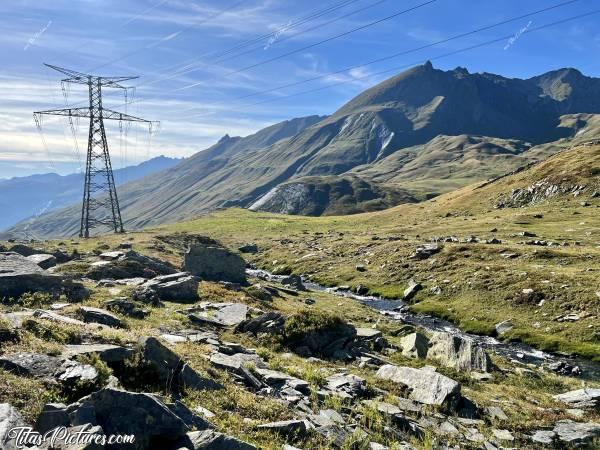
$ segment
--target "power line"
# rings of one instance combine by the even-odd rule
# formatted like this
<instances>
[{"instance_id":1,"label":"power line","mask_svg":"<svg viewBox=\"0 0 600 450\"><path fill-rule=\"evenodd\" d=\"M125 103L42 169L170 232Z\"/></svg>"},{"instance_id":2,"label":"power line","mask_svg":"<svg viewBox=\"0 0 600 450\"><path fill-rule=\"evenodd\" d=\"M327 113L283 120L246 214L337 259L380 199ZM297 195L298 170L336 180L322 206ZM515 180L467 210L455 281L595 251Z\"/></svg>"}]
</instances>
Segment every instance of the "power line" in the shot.
<instances>
[{"instance_id":1,"label":"power line","mask_svg":"<svg viewBox=\"0 0 600 450\"><path fill-rule=\"evenodd\" d=\"M412 67L423 63L427 61L432 61L444 58L468 51L504 41L514 36L514 34L510 34L478 44L466 47L447 53L400 66L378 72L362 77L356 77L351 80L342 81L334 84L310 90L303 91L275 98L249 104L242 105L242 108L247 108L262 104L317 92L350 83L357 80L367 79L376 76ZM589 12L546 24L526 30L521 34L527 34L545 29L568 22L600 13L600 8ZM235 111L244 111L244 109L236 109Z\"/></svg>"},{"instance_id":2,"label":"power line","mask_svg":"<svg viewBox=\"0 0 600 450\"><path fill-rule=\"evenodd\" d=\"M525 18L545 12L580 1L581 0L572 0L558 4L519 16L515 17L493 24L482 27L466 32L462 33L431 43L368 61L367 62L351 66L335 71L295 82L282 85L272 88L245 95L231 99L235 100L247 98L267 93L273 92L278 90L303 84L343 73L354 69L361 68L377 63L381 62L429 48L455 40L472 35Z\"/></svg>"},{"instance_id":3,"label":"power line","mask_svg":"<svg viewBox=\"0 0 600 450\"><path fill-rule=\"evenodd\" d=\"M244 67L227 73L221 76L227 76L235 74L287 57L323 44L371 27L418 9L436 2L438 0L428 0L428 1L404 10L395 13L374 21L368 23L359 27L354 28L345 32L303 47L294 50L272 58L256 63ZM174 92L176 92L189 89L204 83L206 80L192 84L175 90Z\"/></svg>"}]
</instances>

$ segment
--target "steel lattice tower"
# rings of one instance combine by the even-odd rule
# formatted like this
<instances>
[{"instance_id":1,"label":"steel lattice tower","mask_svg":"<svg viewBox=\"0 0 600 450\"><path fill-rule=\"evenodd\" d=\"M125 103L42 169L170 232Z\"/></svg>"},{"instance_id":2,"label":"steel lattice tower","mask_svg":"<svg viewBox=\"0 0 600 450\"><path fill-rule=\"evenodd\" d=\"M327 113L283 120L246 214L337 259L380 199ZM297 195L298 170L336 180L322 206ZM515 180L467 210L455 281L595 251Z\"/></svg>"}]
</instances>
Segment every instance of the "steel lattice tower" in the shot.
<instances>
[{"instance_id":1,"label":"steel lattice tower","mask_svg":"<svg viewBox=\"0 0 600 450\"><path fill-rule=\"evenodd\" d=\"M68 76L62 83L73 83L87 85L89 92L89 107L83 108L72 108L33 112L36 123L40 128L40 115L68 116L71 121L73 117L90 118L85 176L81 214L80 237L89 238L91 228L103 225L113 228L115 233L123 233L124 229L112 168L104 124L104 120L116 120L130 122L140 122L149 124L151 133L154 122L112 110L103 108L102 99L102 88L114 88L128 90L121 83L139 77L103 77L82 73L46 64L45 65Z\"/></svg>"}]
</instances>

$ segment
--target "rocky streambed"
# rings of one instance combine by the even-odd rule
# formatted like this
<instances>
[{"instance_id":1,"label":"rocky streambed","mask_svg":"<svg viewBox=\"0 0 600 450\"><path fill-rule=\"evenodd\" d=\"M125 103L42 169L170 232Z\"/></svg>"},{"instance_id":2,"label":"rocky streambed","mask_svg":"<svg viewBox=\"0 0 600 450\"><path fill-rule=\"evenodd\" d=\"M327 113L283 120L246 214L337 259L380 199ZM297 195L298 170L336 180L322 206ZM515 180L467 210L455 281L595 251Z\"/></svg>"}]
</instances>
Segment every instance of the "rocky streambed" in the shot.
<instances>
[{"instance_id":1,"label":"rocky streambed","mask_svg":"<svg viewBox=\"0 0 600 450\"><path fill-rule=\"evenodd\" d=\"M600 381L600 363L584 358L565 356L539 350L520 342L507 342L498 340L494 337L465 333L449 321L424 314L420 314L411 312L407 303L399 299L384 299L380 297L360 295L347 289L335 287L327 287L311 281L303 280L304 285L309 291L324 292L358 301L378 311L382 314L393 320L419 327L428 332L444 332L470 339L476 344L512 361L517 364L543 366L550 370L560 374L577 376L590 381ZM286 276L276 275L261 269L247 269L248 275L261 279L278 282L284 280Z\"/></svg>"}]
</instances>

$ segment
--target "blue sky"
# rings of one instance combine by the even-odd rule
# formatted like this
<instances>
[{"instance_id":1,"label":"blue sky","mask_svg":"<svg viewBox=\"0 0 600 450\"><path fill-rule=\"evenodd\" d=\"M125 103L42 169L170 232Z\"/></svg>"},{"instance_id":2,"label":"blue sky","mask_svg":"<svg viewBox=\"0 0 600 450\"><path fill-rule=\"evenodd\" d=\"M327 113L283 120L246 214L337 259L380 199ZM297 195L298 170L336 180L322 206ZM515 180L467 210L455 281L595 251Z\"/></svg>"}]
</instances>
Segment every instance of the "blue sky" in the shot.
<instances>
[{"instance_id":1,"label":"blue sky","mask_svg":"<svg viewBox=\"0 0 600 450\"><path fill-rule=\"evenodd\" d=\"M600 13L535 32L523 31L600 8L597 0L583 0L460 39L375 64L331 75L341 69L432 43L465 32L554 5L562 1L520 0L439 0L364 29L304 50L300 49L426 2L426 0L313 0L295 1L273 0L57 0L14 0L1 2L0 71L0 178L55 171L63 173L80 170L86 143L87 125L82 119L76 132L77 146L65 118L47 118L44 123L45 148L35 126L31 111L66 107L58 73L43 66L44 62L98 75L139 75L134 102L126 106L129 113L161 121L161 130L150 139L147 130L133 126L122 136L116 123L107 127L114 167L131 164L162 154L179 158L207 148L225 134L246 135L277 121L313 114L328 115L364 89L401 71L401 67L432 58L436 68L451 69L461 65L472 72L488 71L511 77L525 78L561 67L576 67L586 75L600 77ZM515 38L443 58L437 56L503 36ZM106 107L126 111L122 91L106 92ZM86 92L74 84L67 100L71 105L85 100ZM261 91L319 76L312 82L260 94ZM296 26L297 21L327 8L331 10ZM258 64L294 50L293 54L265 64ZM289 97L285 96L311 90L315 92ZM272 32L270 39L255 40ZM240 48L251 39L257 42Z\"/></svg>"}]
</instances>

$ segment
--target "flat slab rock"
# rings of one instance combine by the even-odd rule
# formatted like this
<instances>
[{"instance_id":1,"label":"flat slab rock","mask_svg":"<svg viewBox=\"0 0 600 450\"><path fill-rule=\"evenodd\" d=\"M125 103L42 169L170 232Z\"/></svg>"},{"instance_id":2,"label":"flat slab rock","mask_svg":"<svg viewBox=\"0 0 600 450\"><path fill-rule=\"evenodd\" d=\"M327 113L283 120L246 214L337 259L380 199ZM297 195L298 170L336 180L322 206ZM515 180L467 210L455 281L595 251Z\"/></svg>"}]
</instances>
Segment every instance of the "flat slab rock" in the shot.
<instances>
[{"instance_id":1,"label":"flat slab rock","mask_svg":"<svg viewBox=\"0 0 600 450\"><path fill-rule=\"evenodd\" d=\"M66 345L63 351L62 356L70 359L82 355L88 355L93 353L97 354L101 360L107 363L112 363L121 362L133 355L134 350L125 347L108 344L80 344L78 345Z\"/></svg>"},{"instance_id":2,"label":"flat slab rock","mask_svg":"<svg viewBox=\"0 0 600 450\"><path fill-rule=\"evenodd\" d=\"M63 282L63 277L51 274L47 272L34 262L23 256L16 253L8 252L0 253L0 297L12 297L16 298L27 292L54 292L60 290Z\"/></svg>"},{"instance_id":3,"label":"flat slab rock","mask_svg":"<svg viewBox=\"0 0 600 450\"><path fill-rule=\"evenodd\" d=\"M557 440L563 443L574 446L585 445L591 443L595 438L600 437L600 424L596 423L586 423L576 422L569 420L562 420L557 422L552 430L540 430L534 433L531 437L532 441L543 444L551 444Z\"/></svg>"},{"instance_id":4,"label":"flat slab rock","mask_svg":"<svg viewBox=\"0 0 600 450\"><path fill-rule=\"evenodd\" d=\"M588 388L576 390L552 396L554 399L568 404L571 406L582 408L592 408L600 405L600 389Z\"/></svg>"},{"instance_id":5,"label":"flat slab rock","mask_svg":"<svg viewBox=\"0 0 600 450\"><path fill-rule=\"evenodd\" d=\"M248 365L252 365L258 368L266 369L267 366L264 360L257 355L252 354L240 353L229 355L221 353L213 353L210 358L210 362L217 367L230 371L237 372Z\"/></svg>"},{"instance_id":6,"label":"flat slab rock","mask_svg":"<svg viewBox=\"0 0 600 450\"><path fill-rule=\"evenodd\" d=\"M98 308L81 306L79 309L79 313L81 314L83 318L86 323L96 323L112 327L120 327L123 325L121 320L117 316L113 314L108 311Z\"/></svg>"},{"instance_id":7,"label":"flat slab rock","mask_svg":"<svg viewBox=\"0 0 600 450\"><path fill-rule=\"evenodd\" d=\"M206 449L215 450L256 450L257 447L232 437L216 431L209 429L208 430L196 431L190 432L179 444L181 449L198 450Z\"/></svg>"},{"instance_id":8,"label":"flat slab rock","mask_svg":"<svg viewBox=\"0 0 600 450\"><path fill-rule=\"evenodd\" d=\"M0 403L0 448L4 450L16 450L17 448L15 440L9 437L9 433L12 428L26 426L26 424L18 411L8 403Z\"/></svg>"},{"instance_id":9,"label":"flat slab rock","mask_svg":"<svg viewBox=\"0 0 600 450\"><path fill-rule=\"evenodd\" d=\"M420 403L434 405L442 405L450 401L457 400L460 396L461 387L460 383L434 371L427 367L419 369L388 364L381 367L376 374L377 378L389 380L408 387L411 391L409 397Z\"/></svg>"},{"instance_id":10,"label":"flat slab rock","mask_svg":"<svg viewBox=\"0 0 600 450\"><path fill-rule=\"evenodd\" d=\"M223 306L218 308L213 312L205 311L191 314L188 316L192 321L226 327L237 325L245 321L249 310L247 305L240 303L233 303L231 304L226 304Z\"/></svg>"}]
</instances>

